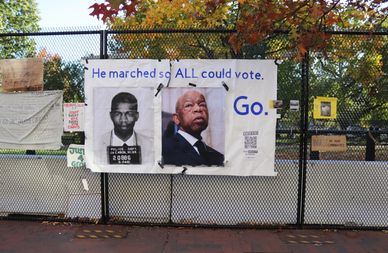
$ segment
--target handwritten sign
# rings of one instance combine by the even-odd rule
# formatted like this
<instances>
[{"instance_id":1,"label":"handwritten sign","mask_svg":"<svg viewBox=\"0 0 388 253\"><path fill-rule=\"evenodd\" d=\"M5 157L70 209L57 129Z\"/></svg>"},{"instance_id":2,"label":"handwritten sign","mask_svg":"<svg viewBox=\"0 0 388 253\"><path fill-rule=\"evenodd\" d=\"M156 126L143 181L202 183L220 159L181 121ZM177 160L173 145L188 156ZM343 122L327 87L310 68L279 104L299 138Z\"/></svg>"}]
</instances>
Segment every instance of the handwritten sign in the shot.
<instances>
[{"instance_id":1,"label":"handwritten sign","mask_svg":"<svg viewBox=\"0 0 388 253\"><path fill-rule=\"evenodd\" d=\"M313 135L312 138L312 146L311 150L313 151L326 152L343 152L347 150L346 137L345 135Z\"/></svg>"},{"instance_id":2,"label":"handwritten sign","mask_svg":"<svg viewBox=\"0 0 388 253\"><path fill-rule=\"evenodd\" d=\"M64 131L73 132L80 132L84 131L84 104L82 103L64 103Z\"/></svg>"},{"instance_id":3,"label":"handwritten sign","mask_svg":"<svg viewBox=\"0 0 388 253\"><path fill-rule=\"evenodd\" d=\"M81 145L71 144L68 149L67 152L67 167L72 167L77 168L86 166L85 165L85 156L84 145Z\"/></svg>"},{"instance_id":4,"label":"handwritten sign","mask_svg":"<svg viewBox=\"0 0 388 253\"><path fill-rule=\"evenodd\" d=\"M13 91L39 91L43 90L43 59L39 58L26 58L24 59L6 59L0 60L0 82L3 90L8 92Z\"/></svg>"}]
</instances>

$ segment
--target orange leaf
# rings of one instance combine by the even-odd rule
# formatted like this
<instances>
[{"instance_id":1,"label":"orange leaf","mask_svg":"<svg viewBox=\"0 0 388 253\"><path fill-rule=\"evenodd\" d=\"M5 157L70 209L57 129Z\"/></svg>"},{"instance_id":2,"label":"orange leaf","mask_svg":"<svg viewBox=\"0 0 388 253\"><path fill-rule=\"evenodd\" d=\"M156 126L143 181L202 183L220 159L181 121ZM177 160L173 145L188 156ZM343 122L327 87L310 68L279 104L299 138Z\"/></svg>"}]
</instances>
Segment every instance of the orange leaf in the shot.
<instances>
[{"instance_id":1,"label":"orange leaf","mask_svg":"<svg viewBox=\"0 0 388 253\"><path fill-rule=\"evenodd\" d=\"M240 52L241 46L238 40L237 34L235 34L237 33L233 34L229 37L228 41L230 45L231 45L233 50L236 54Z\"/></svg>"},{"instance_id":2,"label":"orange leaf","mask_svg":"<svg viewBox=\"0 0 388 253\"><path fill-rule=\"evenodd\" d=\"M322 10L319 6L315 5L312 7L311 14L314 18L318 18L322 16L323 15L323 11Z\"/></svg>"},{"instance_id":3,"label":"orange leaf","mask_svg":"<svg viewBox=\"0 0 388 253\"><path fill-rule=\"evenodd\" d=\"M299 55L303 57L304 57L307 52L307 50L303 44L298 44L297 46Z\"/></svg>"}]
</instances>

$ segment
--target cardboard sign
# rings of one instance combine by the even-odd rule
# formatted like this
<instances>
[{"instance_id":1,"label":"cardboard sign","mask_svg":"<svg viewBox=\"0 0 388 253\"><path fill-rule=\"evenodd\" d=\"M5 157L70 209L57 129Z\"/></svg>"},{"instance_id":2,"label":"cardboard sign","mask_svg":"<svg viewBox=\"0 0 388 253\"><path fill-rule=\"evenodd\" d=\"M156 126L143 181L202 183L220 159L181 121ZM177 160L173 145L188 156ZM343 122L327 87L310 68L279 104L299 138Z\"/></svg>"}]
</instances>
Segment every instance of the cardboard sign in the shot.
<instances>
[{"instance_id":1,"label":"cardboard sign","mask_svg":"<svg viewBox=\"0 0 388 253\"><path fill-rule=\"evenodd\" d=\"M86 166L85 165L85 156L84 145L81 145L71 144L68 149L67 152L67 167L72 167L77 168Z\"/></svg>"},{"instance_id":2,"label":"cardboard sign","mask_svg":"<svg viewBox=\"0 0 388 253\"><path fill-rule=\"evenodd\" d=\"M343 152L347 150L346 135L313 135L312 138L311 144L312 146L311 150L313 151L326 152Z\"/></svg>"},{"instance_id":3,"label":"cardboard sign","mask_svg":"<svg viewBox=\"0 0 388 253\"><path fill-rule=\"evenodd\" d=\"M75 132L80 132L84 131L84 104L82 103L64 103L64 131Z\"/></svg>"},{"instance_id":4,"label":"cardboard sign","mask_svg":"<svg viewBox=\"0 0 388 253\"><path fill-rule=\"evenodd\" d=\"M43 90L43 59L39 58L26 58L24 59L8 59L0 60L0 82L3 90L8 92L13 91L39 91Z\"/></svg>"}]
</instances>

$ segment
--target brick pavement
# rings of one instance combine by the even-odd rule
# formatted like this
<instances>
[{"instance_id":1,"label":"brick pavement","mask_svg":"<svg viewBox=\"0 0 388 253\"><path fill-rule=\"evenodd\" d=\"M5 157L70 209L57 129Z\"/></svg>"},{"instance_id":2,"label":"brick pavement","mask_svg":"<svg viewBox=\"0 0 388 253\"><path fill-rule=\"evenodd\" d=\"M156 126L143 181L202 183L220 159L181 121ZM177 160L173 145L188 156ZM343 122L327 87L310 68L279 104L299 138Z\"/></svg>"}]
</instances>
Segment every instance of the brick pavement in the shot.
<instances>
[{"instance_id":1,"label":"brick pavement","mask_svg":"<svg viewBox=\"0 0 388 253\"><path fill-rule=\"evenodd\" d=\"M143 227L135 226L103 225L26 221L14 221L0 220L0 253L50 253L89 252L98 253L102 252L161 253L299 253L307 252L342 253L388 253L388 233L384 231L317 230L304 230L282 229L278 230L244 229L215 229L168 227Z\"/></svg>"}]
</instances>

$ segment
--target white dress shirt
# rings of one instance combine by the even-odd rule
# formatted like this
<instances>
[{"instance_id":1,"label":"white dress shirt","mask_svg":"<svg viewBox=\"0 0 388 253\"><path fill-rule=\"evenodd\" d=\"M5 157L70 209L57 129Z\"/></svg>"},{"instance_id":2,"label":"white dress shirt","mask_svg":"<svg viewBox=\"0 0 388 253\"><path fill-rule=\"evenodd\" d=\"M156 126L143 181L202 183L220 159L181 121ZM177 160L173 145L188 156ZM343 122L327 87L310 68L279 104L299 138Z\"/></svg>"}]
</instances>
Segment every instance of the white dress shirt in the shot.
<instances>
[{"instance_id":1,"label":"white dress shirt","mask_svg":"<svg viewBox=\"0 0 388 253\"><path fill-rule=\"evenodd\" d=\"M110 142L111 146L123 146L125 144L129 146L135 146L137 145L136 134L137 133L133 132L132 136L126 141L125 142L120 139L116 134L115 136L114 130L112 130L111 135L111 140Z\"/></svg>"}]
</instances>

